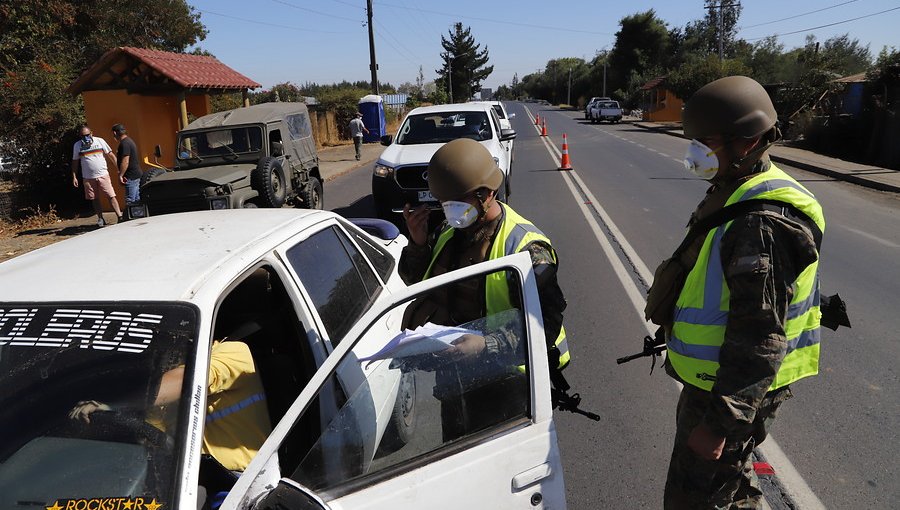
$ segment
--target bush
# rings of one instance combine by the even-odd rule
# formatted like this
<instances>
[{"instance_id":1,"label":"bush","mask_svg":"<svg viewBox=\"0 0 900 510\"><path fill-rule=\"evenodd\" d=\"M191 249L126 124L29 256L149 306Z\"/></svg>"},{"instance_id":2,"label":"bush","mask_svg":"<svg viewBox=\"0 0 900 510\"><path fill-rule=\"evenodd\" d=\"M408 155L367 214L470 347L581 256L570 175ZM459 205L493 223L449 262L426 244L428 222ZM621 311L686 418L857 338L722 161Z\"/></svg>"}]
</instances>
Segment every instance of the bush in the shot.
<instances>
[{"instance_id":1,"label":"bush","mask_svg":"<svg viewBox=\"0 0 900 510\"><path fill-rule=\"evenodd\" d=\"M349 137L346 132L346 126L359 110L358 104L360 98L371 93L366 89L356 88L346 88L323 91L316 97L321 109L334 111L336 122L345 138Z\"/></svg>"}]
</instances>

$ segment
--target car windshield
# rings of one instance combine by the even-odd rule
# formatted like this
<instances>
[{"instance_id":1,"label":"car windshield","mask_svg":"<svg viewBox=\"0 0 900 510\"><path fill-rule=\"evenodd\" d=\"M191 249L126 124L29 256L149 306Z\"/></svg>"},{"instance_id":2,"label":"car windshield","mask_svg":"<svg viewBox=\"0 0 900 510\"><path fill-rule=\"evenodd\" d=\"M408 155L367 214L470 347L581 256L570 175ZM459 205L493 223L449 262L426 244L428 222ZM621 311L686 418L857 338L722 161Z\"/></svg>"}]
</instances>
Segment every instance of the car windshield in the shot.
<instances>
[{"instance_id":1,"label":"car windshield","mask_svg":"<svg viewBox=\"0 0 900 510\"><path fill-rule=\"evenodd\" d=\"M445 143L458 138L469 138L479 141L488 140L494 137L486 111L452 111L412 115L408 116L398 132L397 143L406 145L440 143Z\"/></svg>"},{"instance_id":2,"label":"car windshield","mask_svg":"<svg viewBox=\"0 0 900 510\"><path fill-rule=\"evenodd\" d=\"M184 418L189 385L182 385L183 374L190 373L197 329L197 312L191 306L167 303L119 303L12 304L0 303L0 424L4 436L0 445L0 509L47 508L85 508L80 501L100 498L100 508L125 508L175 504L180 459L185 445L187 424ZM167 392L182 396L166 404L157 405L162 383L167 385Z\"/></svg>"},{"instance_id":3,"label":"car windshield","mask_svg":"<svg viewBox=\"0 0 900 510\"><path fill-rule=\"evenodd\" d=\"M177 156L179 160L190 162L196 162L208 157L235 157L239 155L261 151L262 144L262 129L256 125L215 130L183 133L179 137Z\"/></svg>"}]
</instances>

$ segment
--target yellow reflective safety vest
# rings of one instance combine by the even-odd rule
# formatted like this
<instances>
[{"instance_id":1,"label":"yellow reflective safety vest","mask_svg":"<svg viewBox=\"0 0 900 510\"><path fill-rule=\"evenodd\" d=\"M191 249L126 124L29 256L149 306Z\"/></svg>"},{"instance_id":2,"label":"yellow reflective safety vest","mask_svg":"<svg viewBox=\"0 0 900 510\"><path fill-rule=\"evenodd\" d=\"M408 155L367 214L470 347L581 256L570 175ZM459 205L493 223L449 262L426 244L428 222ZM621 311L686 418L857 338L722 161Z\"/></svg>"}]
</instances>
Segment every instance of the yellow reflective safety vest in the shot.
<instances>
[{"instance_id":1,"label":"yellow reflective safety vest","mask_svg":"<svg viewBox=\"0 0 900 510\"><path fill-rule=\"evenodd\" d=\"M730 303L730 294L721 263L720 247L722 239L732 222L730 221L708 231L696 263L689 273L675 304L673 329L667 339L667 353L670 364L683 381L704 390L711 391L719 366L719 351L724 341ZM820 303L818 273L818 259L802 271L792 285L794 295L788 307L785 331L788 344L787 353L769 390L780 388L798 380L818 373L820 342ZM768 170L752 177L731 194L725 205L753 199L771 199L789 203L805 214L824 232L825 222L821 207L813 195L794 179L773 164Z\"/></svg>"},{"instance_id":2,"label":"yellow reflective safety vest","mask_svg":"<svg viewBox=\"0 0 900 510\"><path fill-rule=\"evenodd\" d=\"M508 205L498 202L504 210L503 220L488 253L487 260L492 260L523 251L532 242L544 242L549 248L555 264L557 256L548 237L529 221L517 213ZM490 316L513 308L508 281L505 272L497 272L485 276L485 296L486 314ZM431 276L433 265L448 241L453 237L454 229L448 228L440 234L433 250L432 258L423 280ZM554 343L560 353L558 368L563 368L569 363L570 357L566 337L565 328L561 326L559 334Z\"/></svg>"}]
</instances>

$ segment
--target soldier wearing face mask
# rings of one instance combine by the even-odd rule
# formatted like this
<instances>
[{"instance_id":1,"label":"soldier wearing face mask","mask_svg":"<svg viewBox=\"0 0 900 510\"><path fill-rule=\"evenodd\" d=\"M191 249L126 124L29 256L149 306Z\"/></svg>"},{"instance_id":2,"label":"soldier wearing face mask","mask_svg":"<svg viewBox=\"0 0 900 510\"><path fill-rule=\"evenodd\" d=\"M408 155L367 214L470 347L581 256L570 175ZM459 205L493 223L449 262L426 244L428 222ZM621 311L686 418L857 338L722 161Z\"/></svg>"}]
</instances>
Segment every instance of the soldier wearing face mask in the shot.
<instances>
[{"instance_id":1,"label":"soldier wearing face mask","mask_svg":"<svg viewBox=\"0 0 900 510\"><path fill-rule=\"evenodd\" d=\"M686 168L712 185L690 219L688 235L675 254L657 269L644 314L664 329L667 351L666 372L684 385L677 407L675 440L664 494L665 509L760 508L763 501L749 455L764 439L779 406L791 396L789 384L818 373L820 320L821 316L818 273L819 246L825 225L822 209L812 193L770 161L765 151L779 139L776 112L767 92L749 77L733 76L714 81L698 90L685 105L683 120L684 133L692 139L685 155ZM729 207L732 215L722 214Z\"/></svg>"},{"instance_id":2,"label":"soldier wearing face mask","mask_svg":"<svg viewBox=\"0 0 900 510\"><path fill-rule=\"evenodd\" d=\"M424 206L412 210L408 203L403 211L411 242L403 251L399 264L400 275L408 284L485 261L525 251L531 255L540 299L551 370L551 380L561 376L560 370L569 363L569 354L562 320L566 302L557 280L557 255L548 238L534 225L495 197L503 181L503 175L488 150L476 141L469 139L457 139L446 144L435 153L428 166L428 183L431 194L441 202L446 221L430 235L427 231L429 210ZM416 302L408 311L407 328L427 323L454 326L505 311L497 303L514 304L518 296L508 288L505 280L487 277L483 280L466 280L443 292L430 294L424 302ZM517 338L501 335L464 335L451 349L451 354L464 357L498 354L516 349ZM442 400L445 441L479 428L477 423L464 423L457 427L447 427L455 411L453 403Z\"/></svg>"}]
</instances>

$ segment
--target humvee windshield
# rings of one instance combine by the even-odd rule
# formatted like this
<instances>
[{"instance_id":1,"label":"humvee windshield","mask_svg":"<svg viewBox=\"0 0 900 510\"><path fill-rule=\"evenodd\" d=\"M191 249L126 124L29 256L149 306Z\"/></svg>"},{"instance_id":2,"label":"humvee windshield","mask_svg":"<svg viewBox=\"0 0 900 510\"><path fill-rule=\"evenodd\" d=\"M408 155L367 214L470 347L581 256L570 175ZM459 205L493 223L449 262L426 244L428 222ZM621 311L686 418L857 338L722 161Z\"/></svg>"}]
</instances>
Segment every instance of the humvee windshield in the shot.
<instances>
[{"instance_id":1,"label":"humvee windshield","mask_svg":"<svg viewBox=\"0 0 900 510\"><path fill-rule=\"evenodd\" d=\"M191 132L182 133L179 137L177 154L178 160L195 163L207 157L221 157L236 156L260 151L262 147L262 129L257 126L243 126L209 131Z\"/></svg>"},{"instance_id":2,"label":"humvee windshield","mask_svg":"<svg viewBox=\"0 0 900 510\"><path fill-rule=\"evenodd\" d=\"M179 460L187 443L186 413L190 392L183 375L192 373L198 315L192 306L165 303L70 303L60 304L0 303L0 464L0 509L25 508L66 508L70 501L77 500L72 508L82 508L81 500L101 499L98 508L128 508L140 504L146 506L175 504ZM167 377L167 383L176 385L180 400L162 406L155 403L164 375L174 369L177 378Z\"/></svg>"}]
</instances>

